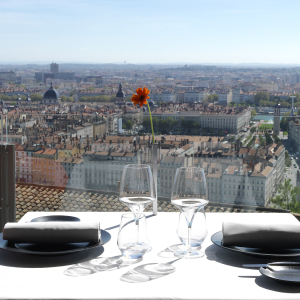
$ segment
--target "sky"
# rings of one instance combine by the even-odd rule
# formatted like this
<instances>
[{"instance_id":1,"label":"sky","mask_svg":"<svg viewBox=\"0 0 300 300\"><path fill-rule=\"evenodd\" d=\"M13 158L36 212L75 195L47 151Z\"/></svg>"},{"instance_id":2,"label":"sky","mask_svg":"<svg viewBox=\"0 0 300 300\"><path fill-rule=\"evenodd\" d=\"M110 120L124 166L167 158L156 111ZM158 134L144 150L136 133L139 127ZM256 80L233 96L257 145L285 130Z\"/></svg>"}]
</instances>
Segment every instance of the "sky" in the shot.
<instances>
[{"instance_id":1,"label":"sky","mask_svg":"<svg viewBox=\"0 0 300 300\"><path fill-rule=\"evenodd\" d=\"M300 64L299 14L300 8L300 0L138 0L0 0L0 62L53 62L123 63L123 62L139 64L190 63L198 64L205 63L223 63L232 64L245 63Z\"/></svg>"}]
</instances>

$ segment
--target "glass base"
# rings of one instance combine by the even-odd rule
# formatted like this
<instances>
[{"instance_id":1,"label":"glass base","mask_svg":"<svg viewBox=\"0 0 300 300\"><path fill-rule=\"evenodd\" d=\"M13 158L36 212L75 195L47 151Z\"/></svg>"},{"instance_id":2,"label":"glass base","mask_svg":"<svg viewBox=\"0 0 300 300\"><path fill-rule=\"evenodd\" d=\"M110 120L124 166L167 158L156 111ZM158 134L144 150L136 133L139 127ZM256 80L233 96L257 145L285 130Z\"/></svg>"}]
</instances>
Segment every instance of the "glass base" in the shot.
<instances>
[{"instance_id":1,"label":"glass base","mask_svg":"<svg viewBox=\"0 0 300 300\"><path fill-rule=\"evenodd\" d=\"M202 251L198 251L193 250L189 251L177 251L173 254L177 257L188 259L194 259L203 257L205 255Z\"/></svg>"}]
</instances>

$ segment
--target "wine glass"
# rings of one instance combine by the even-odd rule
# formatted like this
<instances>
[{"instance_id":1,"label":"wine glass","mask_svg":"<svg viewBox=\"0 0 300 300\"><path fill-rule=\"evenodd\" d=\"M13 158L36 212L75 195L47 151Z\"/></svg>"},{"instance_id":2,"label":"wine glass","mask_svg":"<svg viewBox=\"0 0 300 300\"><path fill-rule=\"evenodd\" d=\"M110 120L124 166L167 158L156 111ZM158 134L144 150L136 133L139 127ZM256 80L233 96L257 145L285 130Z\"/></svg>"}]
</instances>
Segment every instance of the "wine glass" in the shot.
<instances>
[{"instance_id":1,"label":"wine glass","mask_svg":"<svg viewBox=\"0 0 300 300\"><path fill-rule=\"evenodd\" d=\"M207 235L206 217L204 207L203 207L199 209L199 210L195 215L193 221L193 225L191 229L190 235L191 243L191 247L196 248L201 247L201 246L205 239ZM187 246L188 242L188 229L186 220L185 216L183 212L180 212L177 230L177 234L180 240L183 245Z\"/></svg>"},{"instance_id":2,"label":"wine glass","mask_svg":"<svg viewBox=\"0 0 300 300\"><path fill-rule=\"evenodd\" d=\"M136 244L140 244L138 239L139 235L139 221L142 214L145 208L154 201L155 197L155 191L153 178L151 170L149 165L137 164L133 164L131 165L127 165L124 167L121 181L120 186L120 195L119 200L125 204L132 212L134 217L137 232L136 237L137 237ZM148 251L150 251L152 247L148 247Z\"/></svg>"},{"instance_id":3,"label":"wine glass","mask_svg":"<svg viewBox=\"0 0 300 300\"><path fill-rule=\"evenodd\" d=\"M185 258L198 258L204 256L204 253L201 251L191 250L191 231L194 218L195 214L209 202L207 199L207 188L205 174L203 169L195 167L183 167L176 170L172 191L171 202L180 209L180 210L184 215L187 223L188 231L187 246L187 250L183 251L176 251L174 254L175 256Z\"/></svg>"}]
</instances>

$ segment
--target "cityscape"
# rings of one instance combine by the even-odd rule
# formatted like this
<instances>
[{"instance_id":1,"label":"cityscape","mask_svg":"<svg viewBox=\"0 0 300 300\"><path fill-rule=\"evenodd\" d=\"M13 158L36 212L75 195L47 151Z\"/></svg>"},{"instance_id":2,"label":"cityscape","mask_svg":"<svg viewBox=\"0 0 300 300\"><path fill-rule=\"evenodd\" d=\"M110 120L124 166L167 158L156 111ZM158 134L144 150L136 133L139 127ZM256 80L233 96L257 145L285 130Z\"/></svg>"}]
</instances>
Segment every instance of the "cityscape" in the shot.
<instances>
[{"instance_id":1,"label":"cityscape","mask_svg":"<svg viewBox=\"0 0 300 300\"><path fill-rule=\"evenodd\" d=\"M219 204L241 205L281 208L272 200L280 195L279 185L290 178L300 188L298 169L299 143L299 121L297 117L300 106L300 68L279 69L249 68L227 68L216 66L195 65L173 66L148 66L122 65L111 67L104 65L89 66L63 65L64 72L60 72L61 66L53 61L49 66L1 65L0 72L1 141L16 144L16 183L22 184L117 193L124 166L128 164L148 164L153 168L153 151L157 151L158 165L157 186L159 199L170 199L172 186L176 169L180 167L193 166L204 168L206 175L210 201ZM134 107L131 98L139 86L146 86L151 90L149 104L153 121L157 150L153 150L148 106ZM295 162L290 170L293 158Z\"/></svg>"}]
</instances>

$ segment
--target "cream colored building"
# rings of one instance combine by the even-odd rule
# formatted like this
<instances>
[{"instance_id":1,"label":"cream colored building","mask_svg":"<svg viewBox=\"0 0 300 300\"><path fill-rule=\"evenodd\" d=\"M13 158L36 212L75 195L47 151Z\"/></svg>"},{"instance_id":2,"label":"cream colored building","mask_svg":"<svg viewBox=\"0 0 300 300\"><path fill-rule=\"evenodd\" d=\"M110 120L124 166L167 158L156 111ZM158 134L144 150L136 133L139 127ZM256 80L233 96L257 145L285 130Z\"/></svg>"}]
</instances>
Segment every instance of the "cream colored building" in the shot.
<instances>
[{"instance_id":1,"label":"cream colored building","mask_svg":"<svg viewBox=\"0 0 300 300\"><path fill-rule=\"evenodd\" d=\"M251 111L248 109L246 109L241 112L236 114L224 114L221 113L217 114L206 114L201 111L182 111L166 113L158 113L152 112L152 117L156 117L161 119L165 119L170 118L180 121L182 117L183 118L190 121L199 122L201 128L206 128L222 130L228 130L233 133L238 133L244 126L249 126L251 117ZM149 113L145 112L143 117L149 117Z\"/></svg>"}]
</instances>

